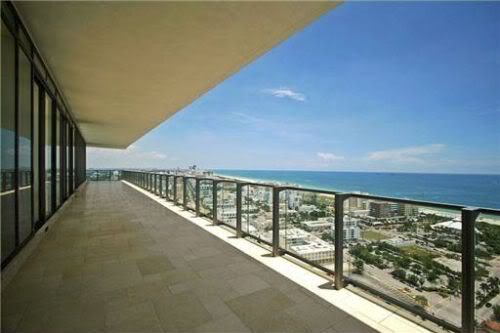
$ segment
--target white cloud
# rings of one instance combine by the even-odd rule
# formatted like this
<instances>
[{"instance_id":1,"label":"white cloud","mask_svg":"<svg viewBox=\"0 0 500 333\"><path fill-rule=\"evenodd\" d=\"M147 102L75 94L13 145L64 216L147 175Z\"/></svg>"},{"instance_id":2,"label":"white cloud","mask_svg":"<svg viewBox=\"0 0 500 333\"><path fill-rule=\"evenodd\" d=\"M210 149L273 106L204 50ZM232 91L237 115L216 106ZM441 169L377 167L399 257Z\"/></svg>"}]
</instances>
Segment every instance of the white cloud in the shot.
<instances>
[{"instance_id":1,"label":"white cloud","mask_svg":"<svg viewBox=\"0 0 500 333\"><path fill-rule=\"evenodd\" d=\"M318 152L317 155L317 157L326 162L331 162L340 160L344 160L344 157L342 156L336 155L332 153Z\"/></svg>"},{"instance_id":2,"label":"white cloud","mask_svg":"<svg viewBox=\"0 0 500 333\"><path fill-rule=\"evenodd\" d=\"M280 87L282 88L265 89L263 92L271 95L278 98L286 98L297 101L303 102L306 100L306 96L304 94L285 87Z\"/></svg>"},{"instance_id":3,"label":"white cloud","mask_svg":"<svg viewBox=\"0 0 500 333\"><path fill-rule=\"evenodd\" d=\"M375 161L387 161L409 163L423 163L426 155L435 154L440 152L446 148L446 145L442 144L428 144L430 145L415 146L407 147L396 149L385 150L370 152L367 157L368 160Z\"/></svg>"},{"instance_id":4,"label":"white cloud","mask_svg":"<svg viewBox=\"0 0 500 333\"><path fill-rule=\"evenodd\" d=\"M162 167L168 159L167 155L163 153L155 151L146 151L135 145L130 145L126 150L119 149L97 148L91 147L87 148L88 162L90 168L102 168L125 167L133 168L138 167Z\"/></svg>"}]
</instances>

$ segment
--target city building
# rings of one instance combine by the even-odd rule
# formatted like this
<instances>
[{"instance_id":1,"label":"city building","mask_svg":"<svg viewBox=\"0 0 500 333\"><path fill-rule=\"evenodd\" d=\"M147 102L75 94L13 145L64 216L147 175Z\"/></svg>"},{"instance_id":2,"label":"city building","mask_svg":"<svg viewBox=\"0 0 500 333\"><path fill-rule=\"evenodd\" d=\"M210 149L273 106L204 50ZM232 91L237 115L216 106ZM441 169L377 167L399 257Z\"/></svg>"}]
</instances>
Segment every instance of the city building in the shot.
<instances>
[{"instance_id":1,"label":"city building","mask_svg":"<svg viewBox=\"0 0 500 333\"><path fill-rule=\"evenodd\" d=\"M310 233L298 228L291 228L282 231L280 234L280 243L285 244L286 248L312 262L324 264L333 262L334 258L335 249L333 245Z\"/></svg>"},{"instance_id":2,"label":"city building","mask_svg":"<svg viewBox=\"0 0 500 333\"><path fill-rule=\"evenodd\" d=\"M394 216L394 212L397 211L398 206L394 203L377 201L371 201L369 205L369 211L370 211L369 215L376 218L389 218Z\"/></svg>"},{"instance_id":3,"label":"city building","mask_svg":"<svg viewBox=\"0 0 500 333\"><path fill-rule=\"evenodd\" d=\"M327 217L323 218L319 218L318 220L312 221L305 221L301 222L301 224L305 230L312 232L321 232L326 230L330 230L333 226L334 222L334 218L332 217Z\"/></svg>"},{"instance_id":4,"label":"city building","mask_svg":"<svg viewBox=\"0 0 500 333\"><path fill-rule=\"evenodd\" d=\"M343 233L344 241L348 242L357 240L361 238L361 229L359 225L359 219L354 218L346 215L345 217L344 215L344 224ZM332 224L331 232L332 236L335 234L335 226L336 225Z\"/></svg>"},{"instance_id":5,"label":"city building","mask_svg":"<svg viewBox=\"0 0 500 333\"><path fill-rule=\"evenodd\" d=\"M400 217L405 217L414 216L418 215L418 207L414 205L409 205L409 204L393 202L377 201L370 201L369 206L369 215L373 217L382 219Z\"/></svg>"},{"instance_id":6,"label":"city building","mask_svg":"<svg viewBox=\"0 0 500 333\"><path fill-rule=\"evenodd\" d=\"M459 235L461 234L462 226L461 217L457 217L453 219L448 221L441 222L431 225L431 228L435 230L443 230ZM477 228L475 229L476 233L480 233L480 232Z\"/></svg>"}]
</instances>

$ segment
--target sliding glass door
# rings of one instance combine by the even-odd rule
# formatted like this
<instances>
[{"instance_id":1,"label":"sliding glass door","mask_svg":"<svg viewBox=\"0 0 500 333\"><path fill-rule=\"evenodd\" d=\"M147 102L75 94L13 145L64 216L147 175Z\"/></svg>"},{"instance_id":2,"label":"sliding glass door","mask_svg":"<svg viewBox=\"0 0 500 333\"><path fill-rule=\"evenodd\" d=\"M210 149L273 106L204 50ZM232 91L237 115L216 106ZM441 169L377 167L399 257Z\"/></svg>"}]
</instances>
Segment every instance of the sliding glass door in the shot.
<instances>
[{"instance_id":1,"label":"sliding glass door","mask_svg":"<svg viewBox=\"0 0 500 333\"><path fill-rule=\"evenodd\" d=\"M17 165L18 169L17 177L18 189L18 223L19 243L23 243L30 235L33 229L32 212L32 129L31 98L31 84L32 80L31 73L31 64L28 57L20 47L18 53L18 157L18 161Z\"/></svg>"},{"instance_id":2,"label":"sliding glass door","mask_svg":"<svg viewBox=\"0 0 500 333\"><path fill-rule=\"evenodd\" d=\"M15 186L15 107L15 74L15 62L16 46L14 37L2 20L1 39L1 142L1 216L1 256L2 262L13 252L16 246Z\"/></svg>"}]
</instances>

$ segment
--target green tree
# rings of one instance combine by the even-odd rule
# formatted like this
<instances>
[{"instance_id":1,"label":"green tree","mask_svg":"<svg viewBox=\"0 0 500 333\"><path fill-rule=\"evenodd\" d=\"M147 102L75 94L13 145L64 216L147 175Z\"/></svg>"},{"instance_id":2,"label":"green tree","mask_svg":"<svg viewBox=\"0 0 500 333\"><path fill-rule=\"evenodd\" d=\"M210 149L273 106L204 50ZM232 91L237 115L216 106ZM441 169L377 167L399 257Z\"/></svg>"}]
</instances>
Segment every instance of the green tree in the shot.
<instances>
[{"instance_id":1,"label":"green tree","mask_svg":"<svg viewBox=\"0 0 500 333\"><path fill-rule=\"evenodd\" d=\"M404 281L406 280L406 271L405 271L402 269L397 269L390 273L395 277L395 278L399 280Z\"/></svg>"},{"instance_id":2,"label":"green tree","mask_svg":"<svg viewBox=\"0 0 500 333\"><path fill-rule=\"evenodd\" d=\"M423 307L427 307L428 305L428 301L426 297L419 295L418 294L415 298L415 302L419 305Z\"/></svg>"},{"instance_id":3,"label":"green tree","mask_svg":"<svg viewBox=\"0 0 500 333\"><path fill-rule=\"evenodd\" d=\"M416 287L420 286L420 280L418 276L414 274L411 274L406 277L407 282Z\"/></svg>"},{"instance_id":4,"label":"green tree","mask_svg":"<svg viewBox=\"0 0 500 333\"><path fill-rule=\"evenodd\" d=\"M493 314L492 319L498 322L500 322L500 304L497 304L493 306Z\"/></svg>"},{"instance_id":5,"label":"green tree","mask_svg":"<svg viewBox=\"0 0 500 333\"><path fill-rule=\"evenodd\" d=\"M355 270L354 268L354 273L358 274L362 274L364 271L364 264L363 260L359 259L356 259L353 264L354 264Z\"/></svg>"},{"instance_id":6,"label":"green tree","mask_svg":"<svg viewBox=\"0 0 500 333\"><path fill-rule=\"evenodd\" d=\"M436 269L432 268L427 274L427 279L429 282L433 282L437 280L439 277L439 273Z\"/></svg>"}]
</instances>

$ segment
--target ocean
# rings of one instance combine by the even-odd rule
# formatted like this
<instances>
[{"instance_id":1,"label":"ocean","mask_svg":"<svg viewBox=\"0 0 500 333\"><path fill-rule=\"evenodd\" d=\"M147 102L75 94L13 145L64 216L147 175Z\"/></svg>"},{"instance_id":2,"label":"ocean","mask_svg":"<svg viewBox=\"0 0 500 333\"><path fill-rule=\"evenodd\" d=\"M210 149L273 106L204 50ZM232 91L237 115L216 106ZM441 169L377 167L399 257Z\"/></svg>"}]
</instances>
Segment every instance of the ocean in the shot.
<instances>
[{"instance_id":1,"label":"ocean","mask_svg":"<svg viewBox=\"0 0 500 333\"><path fill-rule=\"evenodd\" d=\"M254 170L213 170L216 174L224 176L237 177L262 181L267 181L294 184L303 187L350 192L357 191L377 195L431 201L479 207L500 209L500 175L479 175L445 174L391 173L373 172L331 172L309 171L276 171Z\"/></svg>"}]
</instances>

